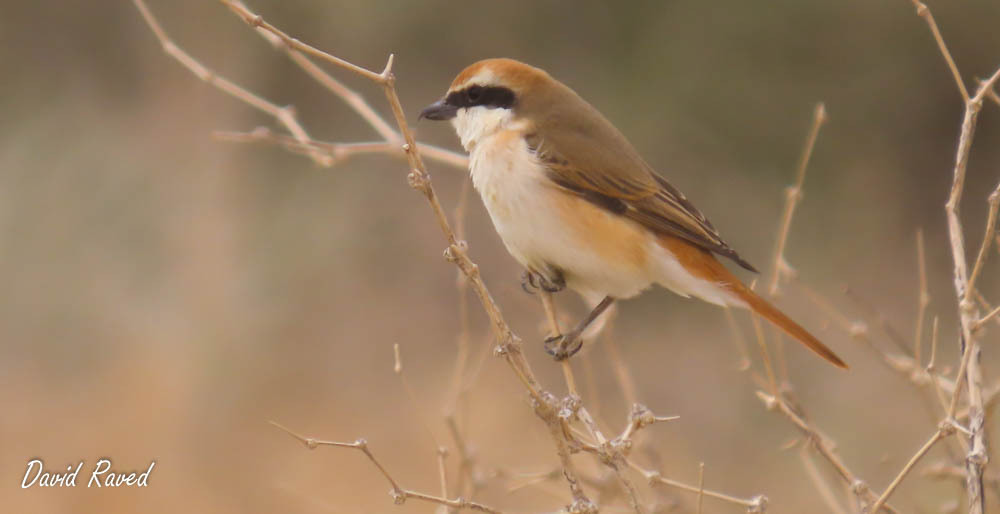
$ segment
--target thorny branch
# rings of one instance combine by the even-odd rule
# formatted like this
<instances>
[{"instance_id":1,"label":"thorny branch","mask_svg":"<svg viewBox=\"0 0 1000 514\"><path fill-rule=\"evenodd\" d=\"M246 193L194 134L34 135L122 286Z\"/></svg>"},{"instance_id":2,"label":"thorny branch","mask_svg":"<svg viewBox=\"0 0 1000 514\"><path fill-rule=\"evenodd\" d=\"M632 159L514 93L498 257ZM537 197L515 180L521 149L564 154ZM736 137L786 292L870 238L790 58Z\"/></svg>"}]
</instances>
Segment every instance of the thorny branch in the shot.
<instances>
[{"instance_id":1,"label":"thorny branch","mask_svg":"<svg viewBox=\"0 0 1000 514\"><path fill-rule=\"evenodd\" d=\"M951 192L945 207L955 269L954 278L961 329L960 347L963 351L956 386L965 378L968 390L970 451L966 459L966 490L970 514L981 514L985 509L983 489L983 470L988 460L984 430L985 416L982 391L982 373L980 369L980 347L974 333L977 323L981 320L978 309L972 298L975 279L985 257L986 247L992 238L992 233L987 232L970 278L967 271L966 256L962 228L958 212L964 184L968 160L977 119L985 95L1000 78L1000 68L987 81L981 84L975 96L967 100L956 157ZM991 222L987 225L995 226L996 208L991 208ZM991 203L996 204L995 196Z\"/></svg>"},{"instance_id":2,"label":"thorny branch","mask_svg":"<svg viewBox=\"0 0 1000 514\"><path fill-rule=\"evenodd\" d=\"M980 84L975 96L970 97L959 72L929 10L919 1L913 0L919 15L926 20L965 102L965 112L955 162L952 187L946 209L953 259L955 263L955 286L958 299L961 325L961 364L953 382L934 374L933 362L936 351L936 327L931 362L924 371L920 369L920 347L924 312L929 301L922 233L918 233L918 252L920 272L919 310L915 338L915 354L913 358L893 356L882 352L883 358L891 367L907 374L919 385L924 377L930 379L943 403L942 388L950 389L951 400L945 408L945 417L933 435L911 458L885 491L871 505L865 506L865 500L871 497L868 488L852 487L861 500L865 512L874 512L885 506L885 502L916 464L937 442L954 433L965 433L969 439L965 471L967 499L970 513L979 514L984 511L983 470L987 460L984 426L984 397L982 389L982 375L979 369L979 344L972 336L994 313L980 316L973 299L975 284L995 233L997 208L1000 203L1000 186L990 197L986 232L970 275L967 270L964 244L958 212L976 120L984 98L989 96L995 83L1000 79L1000 70ZM821 454L831 462L842 478L853 484L850 473L832 452L832 447L778 396L757 393L769 408L777 407L809 436ZM961 426L956 420L963 379L968 389L968 428ZM866 335L867 328L846 322L847 328L855 337ZM776 269L781 270L780 252L776 260Z\"/></svg>"},{"instance_id":3,"label":"thorny branch","mask_svg":"<svg viewBox=\"0 0 1000 514\"><path fill-rule=\"evenodd\" d=\"M229 141L277 143L294 152L308 156L318 165L328 167L337 164L350 153L382 153L402 156L400 135L388 125L360 95L346 87L315 64L295 46L286 45L284 39L262 27L257 27L257 32L274 45L285 49L291 59L308 74L344 101L378 132L384 141L378 144L360 144L349 152L343 151L352 144L333 145L314 140L297 119L293 106L281 106L261 97L223 77L206 66L176 45L150 11L144 0L133 0L144 20L157 38L164 51L196 76L225 93L273 117L289 131L290 135L273 135L265 129L258 129L248 133L225 133L222 138ZM467 164L465 156L430 145L423 145L426 157L464 170ZM252 26L256 20L240 1L223 1Z\"/></svg>"},{"instance_id":4,"label":"thorny branch","mask_svg":"<svg viewBox=\"0 0 1000 514\"><path fill-rule=\"evenodd\" d=\"M309 449L314 449L320 446L329 446L356 449L362 452L373 464L391 485L391 494L395 504L400 505L410 498L438 504L455 509L466 509L495 514L502 514L502 511L477 502L471 501L460 497L453 499L449 499L445 496L435 496L402 488L381 463L377 460L364 439L359 439L352 443L321 440L303 436L273 421L270 423L301 442Z\"/></svg>"},{"instance_id":5,"label":"thorny branch","mask_svg":"<svg viewBox=\"0 0 1000 514\"><path fill-rule=\"evenodd\" d=\"M813 448L832 465L838 475L856 496L858 501L863 508L875 503L877 498L866 483L856 476L844 463L836 452L834 445L830 439L815 428L807 421L781 397L758 391L757 395L768 410L778 410L803 433ZM889 512L897 512L894 508L883 502L880 508Z\"/></svg>"}]
</instances>

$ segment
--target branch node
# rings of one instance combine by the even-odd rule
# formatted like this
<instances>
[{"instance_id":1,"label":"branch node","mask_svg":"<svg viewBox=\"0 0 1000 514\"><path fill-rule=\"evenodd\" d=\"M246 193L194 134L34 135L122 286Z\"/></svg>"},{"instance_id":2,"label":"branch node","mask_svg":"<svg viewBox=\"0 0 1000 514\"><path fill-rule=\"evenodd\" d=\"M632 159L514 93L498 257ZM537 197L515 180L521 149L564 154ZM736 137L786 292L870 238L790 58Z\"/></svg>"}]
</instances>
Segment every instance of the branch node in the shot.
<instances>
[{"instance_id":1,"label":"branch node","mask_svg":"<svg viewBox=\"0 0 1000 514\"><path fill-rule=\"evenodd\" d=\"M410 187L419 191L426 193L429 187L430 181L429 177L424 173L416 169L412 169L407 175L407 180Z\"/></svg>"},{"instance_id":2,"label":"branch node","mask_svg":"<svg viewBox=\"0 0 1000 514\"><path fill-rule=\"evenodd\" d=\"M636 425L636 428L641 428L655 422L656 418L652 411L642 404L637 403L632 406L631 416L632 420Z\"/></svg>"},{"instance_id":3,"label":"branch node","mask_svg":"<svg viewBox=\"0 0 1000 514\"><path fill-rule=\"evenodd\" d=\"M982 447L973 449L966 455L966 462L973 464L977 466L985 466L989 462L989 458L985 451Z\"/></svg>"},{"instance_id":4,"label":"branch node","mask_svg":"<svg viewBox=\"0 0 1000 514\"><path fill-rule=\"evenodd\" d=\"M774 396L767 394L762 391L757 391L757 395L760 400L764 403L766 410L773 411L777 406L777 400Z\"/></svg>"},{"instance_id":5,"label":"branch node","mask_svg":"<svg viewBox=\"0 0 1000 514\"><path fill-rule=\"evenodd\" d=\"M575 420L582 403L580 397L571 393L570 395L566 396L561 403L558 413L558 417L567 421Z\"/></svg>"},{"instance_id":6,"label":"branch node","mask_svg":"<svg viewBox=\"0 0 1000 514\"><path fill-rule=\"evenodd\" d=\"M567 506L567 511L571 514L598 514L598 507L591 501L585 498L580 499L577 499L571 504Z\"/></svg>"},{"instance_id":7,"label":"branch node","mask_svg":"<svg viewBox=\"0 0 1000 514\"><path fill-rule=\"evenodd\" d=\"M559 403L554 395L547 391L541 391L538 397L532 397L532 406L538 416L544 420L548 418L551 419L550 416L555 410L556 405Z\"/></svg>"},{"instance_id":8,"label":"branch node","mask_svg":"<svg viewBox=\"0 0 1000 514\"><path fill-rule=\"evenodd\" d=\"M786 200L791 201L797 202L802 199L803 195L802 191L800 187L796 185L791 185L786 188Z\"/></svg>"},{"instance_id":9,"label":"branch node","mask_svg":"<svg viewBox=\"0 0 1000 514\"><path fill-rule=\"evenodd\" d=\"M747 513L764 513L766 509L768 502L768 498L764 495L757 495L751 499L747 509Z\"/></svg>"}]
</instances>

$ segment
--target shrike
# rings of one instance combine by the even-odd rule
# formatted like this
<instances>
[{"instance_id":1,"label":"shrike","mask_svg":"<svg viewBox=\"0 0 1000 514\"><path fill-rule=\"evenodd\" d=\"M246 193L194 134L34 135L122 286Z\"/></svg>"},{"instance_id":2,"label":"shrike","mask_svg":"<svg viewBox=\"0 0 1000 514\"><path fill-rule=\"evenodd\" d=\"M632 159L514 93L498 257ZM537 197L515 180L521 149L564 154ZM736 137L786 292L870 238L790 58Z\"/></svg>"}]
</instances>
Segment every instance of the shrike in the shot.
<instances>
[{"instance_id":1,"label":"shrike","mask_svg":"<svg viewBox=\"0 0 1000 514\"><path fill-rule=\"evenodd\" d=\"M528 282L551 293L569 287L587 298L602 299L577 327L557 339L559 351L550 350L560 359L577 352L581 333L615 300L633 297L656 283L682 296L693 296L717 305L750 308L836 366L847 368L845 363L810 333L748 288L715 257L722 256L751 271L757 271L724 241L706 217L680 192L655 171L612 124L578 94L542 70L511 59L487 59L468 66L453 81L445 97L424 109L419 116L433 120L450 120L469 155L471 177L507 250L527 271Z\"/></svg>"}]
</instances>

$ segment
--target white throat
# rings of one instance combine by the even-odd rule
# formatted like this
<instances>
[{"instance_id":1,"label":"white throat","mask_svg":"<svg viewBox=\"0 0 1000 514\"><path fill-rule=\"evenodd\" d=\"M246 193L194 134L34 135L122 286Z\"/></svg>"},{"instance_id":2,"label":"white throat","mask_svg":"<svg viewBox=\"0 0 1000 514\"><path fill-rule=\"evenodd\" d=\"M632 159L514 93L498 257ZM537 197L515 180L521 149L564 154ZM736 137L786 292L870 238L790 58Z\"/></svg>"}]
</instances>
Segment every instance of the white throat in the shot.
<instances>
[{"instance_id":1,"label":"white throat","mask_svg":"<svg viewBox=\"0 0 1000 514\"><path fill-rule=\"evenodd\" d=\"M510 109L502 108L489 108L481 106L459 109L456 116L451 121L466 151L471 152L476 145L494 134L506 128L512 123L513 113Z\"/></svg>"}]
</instances>

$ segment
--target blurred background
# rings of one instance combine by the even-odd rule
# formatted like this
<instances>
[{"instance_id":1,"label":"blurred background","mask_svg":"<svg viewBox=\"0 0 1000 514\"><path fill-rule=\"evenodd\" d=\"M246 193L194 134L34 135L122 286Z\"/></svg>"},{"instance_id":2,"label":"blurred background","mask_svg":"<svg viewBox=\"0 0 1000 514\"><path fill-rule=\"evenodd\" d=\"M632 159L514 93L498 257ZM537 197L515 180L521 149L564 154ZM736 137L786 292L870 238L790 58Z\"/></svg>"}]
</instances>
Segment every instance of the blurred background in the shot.
<instances>
[{"instance_id":1,"label":"blurred background","mask_svg":"<svg viewBox=\"0 0 1000 514\"><path fill-rule=\"evenodd\" d=\"M559 479L516 487L558 464L548 436L506 363L489 355L489 327L474 298L468 297L471 348L464 399L455 407L451 384L462 320L455 268L441 258L444 242L423 199L406 185L404 161L385 155L360 156L329 170L277 148L218 142L211 132L277 125L271 119L205 84L165 55L131 2L11 3L0 20L0 57L6 69L0 91L0 327L0 498L6 512L395 512L384 480L358 451L338 449L307 450L266 422L272 419L307 435L350 442L362 436L402 486L437 494L436 446L446 444L452 484L459 457L442 417L453 410L487 480L476 499L517 511L554 511L569 501ZM602 110L652 163L706 213L733 247L762 270L769 270L780 211L817 102L824 101L830 119L820 133L785 253L802 280L852 320L866 321L866 312L842 292L847 285L912 344L918 304L916 230L925 230L930 293L923 352L929 353L930 318L940 316L939 365L954 365L957 353L955 304L944 212L963 105L930 32L909 1L637 2L337 2L256 0L248 6L293 35L362 66L380 70L393 51L401 101L412 122L423 106L440 97L458 70L480 58L507 56L543 67ZM742 497L766 494L773 512L825 511L796 451L782 448L800 436L787 420L762 408L720 309L659 290L622 304L611 335L634 380L637 399L659 414L682 419L647 429L637 459L668 477L695 484L703 461L706 487ZM785 343L790 382L811 420L835 441L846 464L879 492L937 427L913 384L885 367L871 348L849 336L793 286L777 302L850 362L850 372L837 371L799 347ZM173 39L206 66L280 105L293 105L314 138L345 142L378 138L342 101L326 92L217 2L150 0L150 6ZM542 352L543 318L536 299L520 291L518 266L505 252L477 197L471 196L466 216L470 252L547 388L565 394L560 369ZM974 0L929 3L970 89L1000 66L1000 2ZM986 104L973 148L962 212L970 254L982 238L987 196L1000 178L1000 106ZM84 459L84 476L100 457L112 457L116 470L144 469L155 459L148 489L20 489L27 462L36 456L57 472ZM574 361L585 401L609 432L622 429L629 409L602 341ZM903 512L940 512L964 497L959 481L934 481L915 473L904 482L891 501ZM461 198L466 172L432 163L435 186L450 212ZM677 512L694 512L694 494L643 487L643 496ZM459 150L450 126L420 122L418 139ZM331 70L388 116L382 92L362 79ZM993 348L1000 326L983 333L986 384L994 384L999 362ZM991 301L1000 301L996 252L978 284ZM398 342L416 405L391 369ZM568 292L557 299L568 316L582 314L581 302ZM705 512L740 512L739 506L706 499ZM949 461L941 444L921 466ZM435 507L410 500L405 512L431 512ZM742 333L753 333L746 313L735 313ZM872 338L888 349L888 338L872 324ZM590 456L574 457L590 472Z\"/></svg>"}]
</instances>

